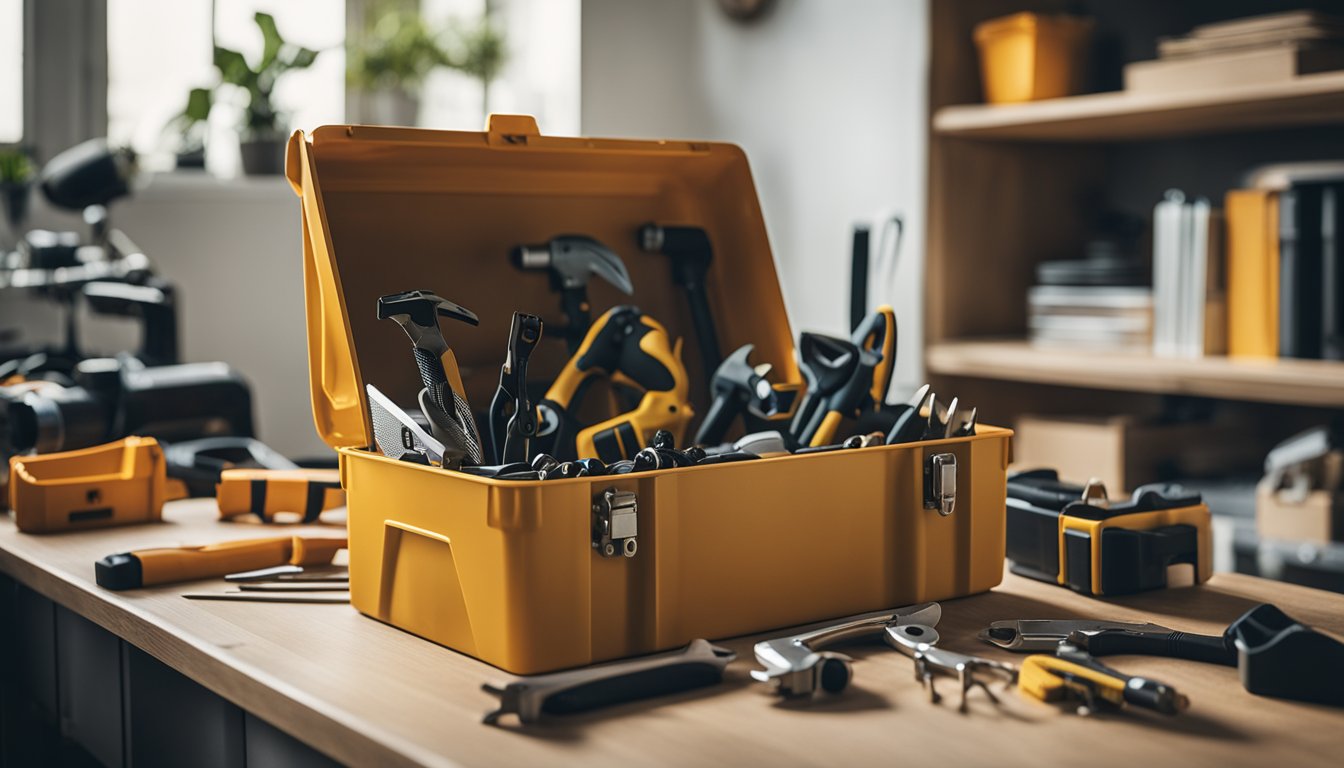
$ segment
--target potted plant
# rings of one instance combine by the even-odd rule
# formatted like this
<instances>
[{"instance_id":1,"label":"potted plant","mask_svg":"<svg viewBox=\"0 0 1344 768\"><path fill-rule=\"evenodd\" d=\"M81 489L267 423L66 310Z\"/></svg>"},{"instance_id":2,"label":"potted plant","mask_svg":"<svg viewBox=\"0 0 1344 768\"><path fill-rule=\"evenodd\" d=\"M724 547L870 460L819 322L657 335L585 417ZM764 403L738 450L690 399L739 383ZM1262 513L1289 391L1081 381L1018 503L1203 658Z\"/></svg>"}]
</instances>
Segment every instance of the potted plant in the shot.
<instances>
[{"instance_id":1,"label":"potted plant","mask_svg":"<svg viewBox=\"0 0 1344 768\"><path fill-rule=\"evenodd\" d=\"M176 134L176 167L180 169L205 169L205 144L208 131L208 118L211 108L211 93L209 89L201 88L193 88L189 93L187 104L183 112L171 121L165 129Z\"/></svg>"},{"instance_id":2,"label":"potted plant","mask_svg":"<svg viewBox=\"0 0 1344 768\"><path fill-rule=\"evenodd\" d=\"M394 10L383 14L360 40L351 43L348 54L347 83L357 91L367 106L363 112L378 124L412 126L416 124L419 106L418 91L427 74L436 67L449 65L448 53L440 44L438 35L433 32L418 13Z\"/></svg>"},{"instance_id":3,"label":"potted plant","mask_svg":"<svg viewBox=\"0 0 1344 768\"><path fill-rule=\"evenodd\" d=\"M31 159L25 152L19 149L0 150L0 199L2 199L4 215L9 230L16 240L20 237L22 228L28 214L31 188L33 183L34 169Z\"/></svg>"},{"instance_id":4,"label":"potted plant","mask_svg":"<svg viewBox=\"0 0 1344 768\"><path fill-rule=\"evenodd\" d=\"M220 75L221 84L243 95L243 117L240 129L240 146L243 170L250 175L279 174L283 172L286 125L282 114L273 103L272 95L277 82L286 72L311 67L319 52L289 43L280 35L272 15L259 12L253 17L263 37L263 52L255 67L249 64L242 53L216 45L214 49L214 64ZM209 113L218 95L219 86L214 89L194 89L188 101L188 110L200 124Z\"/></svg>"},{"instance_id":5,"label":"potted plant","mask_svg":"<svg viewBox=\"0 0 1344 768\"><path fill-rule=\"evenodd\" d=\"M488 92L490 83L501 69L505 59L504 41L486 16L472 25L457 21L440 30L433 29L417 12L394 9L384 13L349 45L347 79L363 106L355 108L356 119L395 125L415 125L417 121L420 89L427 75L438 67L455 69L481 81L485 110L488 114Z\"/></svg>"}]
</instances>

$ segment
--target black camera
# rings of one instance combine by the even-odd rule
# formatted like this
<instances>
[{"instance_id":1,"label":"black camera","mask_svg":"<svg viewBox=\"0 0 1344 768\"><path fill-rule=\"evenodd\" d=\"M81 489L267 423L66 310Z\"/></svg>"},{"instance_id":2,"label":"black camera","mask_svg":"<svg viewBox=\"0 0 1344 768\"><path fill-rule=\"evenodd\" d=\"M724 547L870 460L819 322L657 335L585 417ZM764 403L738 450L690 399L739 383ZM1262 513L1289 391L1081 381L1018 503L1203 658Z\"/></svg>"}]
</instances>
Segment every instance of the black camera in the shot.
<instances>
[{"instance_id":1,"label":"black camera","mask_svg":"<svg viewBox=\"0 0 1344 768\"><path fill-rule=\"evenodd\" d=\"M0 388L0 454L45 453L89 447L130 435L143 435L171 441L214 436L254 436L250 390L245 380L229 366L221 362L195 363L149 367L137 359L125 354L117 358L98 358L81 361L74 369L72 387L49 381L32 381Z\"/></svg>"}]
</instances>

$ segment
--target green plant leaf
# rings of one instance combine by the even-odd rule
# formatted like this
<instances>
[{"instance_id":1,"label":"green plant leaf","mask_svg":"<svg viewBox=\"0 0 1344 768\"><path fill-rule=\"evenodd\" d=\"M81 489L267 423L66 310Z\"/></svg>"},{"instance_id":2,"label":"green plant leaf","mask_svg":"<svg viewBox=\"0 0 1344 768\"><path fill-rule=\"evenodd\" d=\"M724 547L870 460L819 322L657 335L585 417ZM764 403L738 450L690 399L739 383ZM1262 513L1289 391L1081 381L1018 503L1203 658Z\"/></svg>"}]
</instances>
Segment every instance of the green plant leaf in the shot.
<instances>
[{"instance_id":1,"label":"green plant leaf","mask_svg":"<svg viewBox=\"0 0 1344 768\"><path fill-rule=\"evenodd\" d=\"M223 82L246 88L251 86L257 80L257 73L252 71L243 55L239 52L219 46L215 46L214 53L214 63L221 76Z\"/></svg>"},{"instance_id":2,"label":"green plant leaf","mask_svg":"<svg viewBox=\"0 0 1344 768\"><path fill-rule=\"evenodd\" d=\"M279 53L285 42L279 31L272 15L262 12L257 12L254 17L255 22L261 31L264 43L262 58L258 68L259 72L265 71L274 64Z\"/></svg>"},{"instance_id":3,"label":"green plant leaf","mask_svg":"<svg viewBox=\"0 0 1344 768\"><path fill-rule=\"evenodd\" d=\"M319 52L305 47L299 47L290 59L286 68L291 69L304 69L310 67L314 62Z\"/></svg>"},{"instance_id":4,"label":"green plant leaf","mask_svg":"<svg viewBox=\"0 0 1344 768\"><path fill-rule=\"evenodd\" d=\"M189 93L187 105L183 115L186 119L192 122L198 122L207 120L212 107L212 91L205 88L193 88Z\"/></svg>"}]
</instances>

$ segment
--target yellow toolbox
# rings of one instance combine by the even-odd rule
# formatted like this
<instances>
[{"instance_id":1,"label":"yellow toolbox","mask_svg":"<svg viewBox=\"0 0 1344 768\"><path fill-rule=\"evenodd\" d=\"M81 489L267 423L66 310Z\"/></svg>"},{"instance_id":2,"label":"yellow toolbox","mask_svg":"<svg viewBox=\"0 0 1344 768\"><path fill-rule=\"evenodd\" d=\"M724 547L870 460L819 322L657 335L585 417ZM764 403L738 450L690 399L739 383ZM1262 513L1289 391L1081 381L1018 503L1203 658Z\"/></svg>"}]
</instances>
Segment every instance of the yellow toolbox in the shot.
<instances>
[{"instance_id":1,"label":"yellow toolbox","mask_svg":"<svg viewBox=\"0 0 1344 768\"><path fill-rule=\"evenodd\" d=\"M39 533L157 522L167 495L165 458L162 448L154 438L132 436L110 443L83 449L33 456L10 457L9 482L10 503L19 531Z\"/></svg>"},{"instance_id":2,"label":"yellow toolbox","mask_svg":"<svg viewBox=\"0 0 1344 768\"><path fill-rule=\"evenodd\" d=\"M719 143L546 137L529 117L493 116L485 133L328 125L290 139L286 174L302 201L310 380L316 428L340 454L341 480L348 496L351 603L363 613L518 674L534 674L680 646L697 637L722 638L922 601L986 591L1001 582L1005 545L1004 510L1010 431L984 425L971 437L606 476L538 482L490 479L386 458L374 449L364 387L369 383L401 403L413 403L420 385L401 329L375 318L378 296L414 288L430 289L478 312L481 326L448 328L468 398L479 410L494 389L514 309L554 317L558 300L543 277L518 272L508 261L511 248L574 232L596 237L623 255L636 290L631 300L596 282L590 287L594 314L618 303L634 303L684 340L696 411L709 406L689 313L664 258L639 252L634 235L646 221L693 225L706 230L716 250L707 285L723 349L754 343L753 361L773 363L775 380L799 384L790 329L748 163L739 147ZM633 525L638 545L632 556L605 557L594 545L594 516ZM929 470L955 456L956 475L940 474L956 497L950 509L928 501ZM554 376L565 360L564 344L544 339L530 365L535 375Z\"/></svg>"}]
</instances>

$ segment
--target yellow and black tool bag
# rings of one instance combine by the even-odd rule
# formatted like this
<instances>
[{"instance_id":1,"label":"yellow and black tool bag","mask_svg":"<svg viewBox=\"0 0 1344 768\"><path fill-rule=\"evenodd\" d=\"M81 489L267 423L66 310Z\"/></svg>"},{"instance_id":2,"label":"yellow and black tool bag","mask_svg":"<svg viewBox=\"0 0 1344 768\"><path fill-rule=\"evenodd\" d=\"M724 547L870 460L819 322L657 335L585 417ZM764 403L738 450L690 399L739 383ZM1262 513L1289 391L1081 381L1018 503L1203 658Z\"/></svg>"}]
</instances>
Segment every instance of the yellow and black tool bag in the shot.
<instances>
[{"instance_id":1,"label":"yellow and black tool bag","mask_svg":"<svg viewBox=\"0 0 1344 768\"><path fill-rule=\"evenodd\" d=\"M1185 583L1207 582L1212 572L1211 515L1199 494L1162 484L1139 487L1129 499L1110 503L1097 483L1084 487L1061 482L1053 469L1016 473L1008 479L1007 520L1007 555L1016 574L1059 584L1086 594L1114 596L1167 587L1174 581L1173 568L1186 571Z\"/></svg>"}]
</instances>

